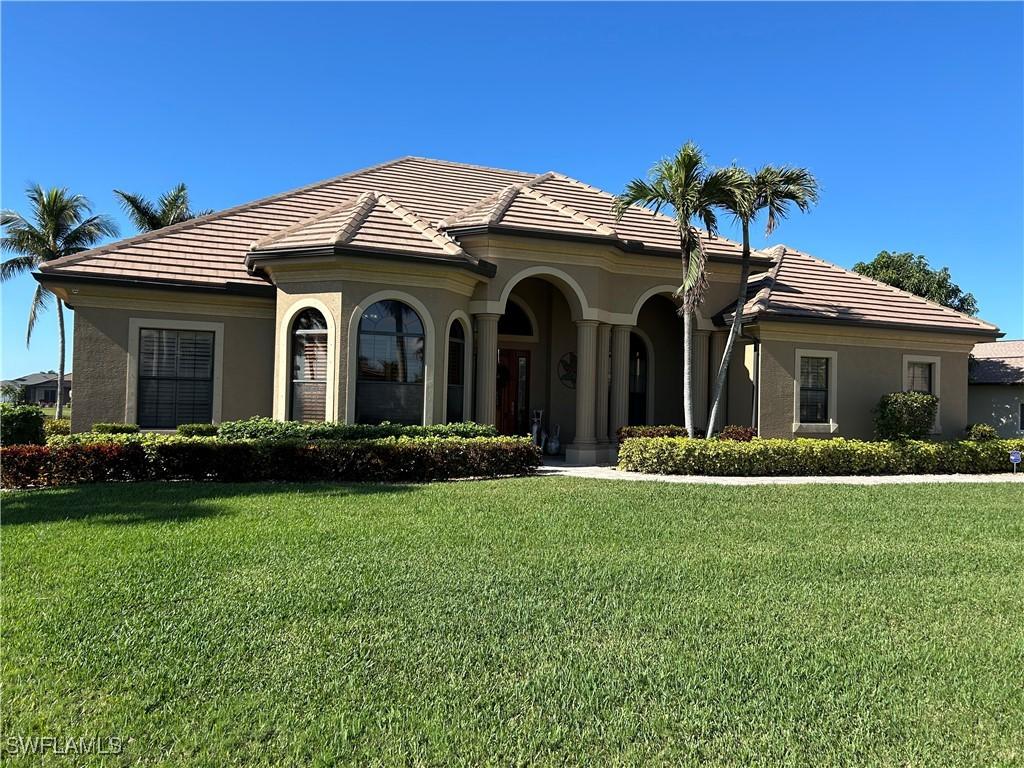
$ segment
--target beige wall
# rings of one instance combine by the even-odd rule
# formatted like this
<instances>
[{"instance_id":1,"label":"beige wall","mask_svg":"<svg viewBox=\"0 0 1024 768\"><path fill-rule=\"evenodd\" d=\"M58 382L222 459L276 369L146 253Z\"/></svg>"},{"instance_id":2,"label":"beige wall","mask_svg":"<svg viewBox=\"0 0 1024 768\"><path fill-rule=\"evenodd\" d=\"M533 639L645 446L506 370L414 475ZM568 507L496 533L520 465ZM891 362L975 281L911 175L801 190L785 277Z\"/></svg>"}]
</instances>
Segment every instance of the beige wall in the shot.
<instances>
[{"instance_id":1,"label":"beige wall","mask_svg":"<svg viewBox=\"0 0 1024 768\"><path fill-rule=\"evenodd\" d=\"M967 359L974 340L963 341L952 335L901 333L879 329L854 329L795 323L762 323L754 330L762 337L759 391L760 434L765 437L791 437L795 435L794 393L797 348L837 353L834 380L836 388L838 436L871 440L874 436L872 411L883 394L903 390L904 355L936 357L940 360L939 386L939 419L942 438L959 438L968 422L967 403Z\"/></svg>"},{"instance_id":2,"label":"beige wall","mask_svg":"<svg viewBox=\"0 0 1024 768\"><path fill-rule=\"evenodd\" d=\"M223 350L221 416L223 420L240 419L255 415L270 415L272 411L272 381L274 353L274 320L269 317L252 317L90 306L83 306L79 303L75 308L74 340L75 402L72 412L72 430L85 431L98 421L125 422L127 401L129 326L130 318L223 323ZM182 294L180 305L185 306L187 294ZM266 312L273 311L268 300Z\"/></svg>"},{"instance_id":3,"label":"beige wall","mask_svg":"<svg viewBox=\"0 0 1024 768\"><path fill-rule=\"evenodd\" d=\"M1024 426L1021 422L1021 405L1024 401L1024 385L997 385L969 384L968 389L968 423L984 423L994 426L1002 438L1018 437L1024 433Z\"/></svg>"}]
</instances>

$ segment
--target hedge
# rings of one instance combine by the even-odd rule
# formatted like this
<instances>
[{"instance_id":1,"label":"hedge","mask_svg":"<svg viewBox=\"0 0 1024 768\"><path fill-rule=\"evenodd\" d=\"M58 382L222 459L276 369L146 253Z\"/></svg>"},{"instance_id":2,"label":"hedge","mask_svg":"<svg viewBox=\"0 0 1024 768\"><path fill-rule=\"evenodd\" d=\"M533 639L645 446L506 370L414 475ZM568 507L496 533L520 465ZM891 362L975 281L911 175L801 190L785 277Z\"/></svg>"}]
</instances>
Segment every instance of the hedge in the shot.
<instances>
[{"instance_id":1,"label":"hedge","mask_svg":"<svg viewBox=\"0 0 1024 768\"><path fill-rule=\"evenodd\" d=\"M92 424L92 432L100 434L132 434L139 433L140 429L138 425L125 423L113 422L100 422Z\"/></svg>"},{"instance_id":2,"label":"hedge","mask_svg":"<svg viewBox=\"0 0 1024 768\"><path fill-rule=\"evenodd\" d=\"M903 440L924 438L933 431L940 399L928 393L908 391L885 394L874 409L875 433L880 440Z\"/></svg>"},{"instance_id":3,"label":"hedge","mask_svg":"<svg viewBox=\"0 0 1024 768\"><path fill-rule=\"evenodd\" d=\"M636 438L624 442L619 451L619 468L623 470L660 474L723 476L789 476L984 473L1012 472L1009 454L1011 450L1024 450L1024 439L945 442L911 441L871 442L841 439L758 439L748 442L678 438Z\"/></svg>"},{"instance_id":4,"label":"hedge","mask_svg":"<svg viewBox=\"0 0 1024 768\"><path fill-rule=\"evenodd\" d=\"M478 438L390 438L366 441L348 440L310 442L273 440L226 441L218 438L167 436L155 440L129 435L111 435L107 441L83 443L70 439L44 446L11 446L0 449L0 485L6 489L110 481L177 480L232 482L271 481L347 481L412 482L471 477L490 477L531 474L540 463L540 454L529 438L496 437Z\"/></svg>"},{"instance_id":5,"label":"hedge","mask_svg":"<svg viewBox=\"0 0 1024 768\"><path fill-rule=\"evenodd\" d=\"M44 432L47 442L51 437L58 436L63 436L71 433L71 428L70 419L65 417L60 419L54 418L45 420L44 425Z\"/></svg>"},{"instance_id":6,"label":"hedge","mask_svg":"<svg viewBox=\"0 0 1024 768\"><path fill-rule=\"evenodd\" d=\"M45 416L39 406L29 405L13 405L6 403L0 403L0 445L7 445L30 444L39 445L44 443L46 439L44 429Z\"/></svg>"},{"instance_id":7,"label":"hedge","mask_svg":"<svg viewBox=\"0 0 1024 768\"><path fill-rule=\"evenodd\" d=\"M619 443L622 444L626 439L656 437L688 437L688 432L685 427L676 425L636 425L632 426L623 426L618 429L616 434Z\"/></svg>"},{"instance_id":8,"label":"hedge","mask_svg":"<svg viewBox=\"0 0 1024 768\"><path fill-rule=\"evenodd\" d=\"M220 423L217 433L222 439L230 440L251 439L318 440L366 440L393 437L426 437L449 438L496 437L498 434L494 426L469 422L421 426L394 424L386 422L377 425L322 422L307 423L276 420L264 417L256 417L244 420Z\"/></svg>"}]
</instances>

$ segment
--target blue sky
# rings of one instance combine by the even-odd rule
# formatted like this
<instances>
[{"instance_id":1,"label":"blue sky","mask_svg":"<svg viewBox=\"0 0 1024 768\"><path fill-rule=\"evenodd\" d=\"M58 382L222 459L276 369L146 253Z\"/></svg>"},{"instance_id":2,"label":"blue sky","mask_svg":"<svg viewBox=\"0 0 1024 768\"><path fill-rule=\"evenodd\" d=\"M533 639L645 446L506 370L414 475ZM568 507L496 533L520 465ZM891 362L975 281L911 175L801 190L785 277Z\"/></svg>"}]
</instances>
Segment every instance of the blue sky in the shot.
<instances>
[{"instance_id":1,"label":"blue sky","mask_svg":"<svg viewBox=\"0 0 1024 768\"><path fill-rule=\"evenodd\" d=\"M814 170L823 185L822 203L810 215L793 217L773 237L847 267L884 249L921 252L979 298L982 317L999 325L1010 338L1024 335L1024 56L1024 4L790 4L414 4L2 4L2 206L22 210L27 182L66 186L91 198L97 210L117 215L125 235L134 234L111 197L115 186L154 197L180 180L189 183L196 208L222 208L408 153L538 172L555 169L615 192L690 137L703 146L714 164L795 163ZM3 285L2 377L56 367L55 315L43 318L29 351L23 335L33 281L27 277Z\"/></svg>"}]
</instances>

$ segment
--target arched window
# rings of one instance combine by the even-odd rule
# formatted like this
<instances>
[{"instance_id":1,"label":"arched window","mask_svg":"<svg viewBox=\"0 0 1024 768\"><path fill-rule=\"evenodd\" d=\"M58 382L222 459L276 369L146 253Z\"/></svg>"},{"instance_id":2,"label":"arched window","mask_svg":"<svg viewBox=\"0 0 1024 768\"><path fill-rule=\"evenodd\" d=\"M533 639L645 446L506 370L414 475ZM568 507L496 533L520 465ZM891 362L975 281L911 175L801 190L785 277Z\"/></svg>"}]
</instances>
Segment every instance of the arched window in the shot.
<instances>
[{"instance_id":1,"label":"arched window","mask_svg":"<svg viewBox=\"0 0 1024 768\"><path fill-rule=\"evenodd\" d=\"M643 338L635 333L630 333L629 374L629 402L628 421L629 425L643 425L647 423L647 405L648 371L647 348Z\"/></svg>"},{"instance_id":2,"label":"arched window","mask_svg":"<svg viewBox=\"0 0 1024 768\"><path fill-rule=\"evenodd\" d=\"M289 418L294 421L324 421L326 416L326 388L327 382L328 334L326 320L321 312L311 307L301 311L293 321L291 351L292 360L291 395Z\"/></svg>"},{"instance_id":3,"label":"arched window","mask_svg":"<svg viewBox=\"0 0 1024 768\"><path fill-rule=\"evenodd\" d=\"M503 336L521 336L532 337L535 333L529 316L522 306L516 301L508 299L505 311L498 320L498 335Z\"/></svg>"},{"instance_id":4,"label":"arched window","mask_svg":"<svg viewBox=\"0 0 1024 768\"><path fill-rule=\"evenodd\" d=\"M464 418L465 368L465 358L466 340L464 327L460 320L454 320L450 327L448 343L447 396L447 419L448 423L462 422Z\"/></svg>"},{"instance_id":5,"label":"arched window","mask_svg":"<svg viewBox=\"0 0 1024 768\"><path fill-rule=\"evenodd\" d=\"M358 370L356 387L355 420L359 423L379 423L383 421L405 424L422 424L424 407L424 370L425 338L423 325L418 315L411 307L398 300L384 300L374 304L364 311L359 322L358 345Z\"/></svg>"}]
</instances>

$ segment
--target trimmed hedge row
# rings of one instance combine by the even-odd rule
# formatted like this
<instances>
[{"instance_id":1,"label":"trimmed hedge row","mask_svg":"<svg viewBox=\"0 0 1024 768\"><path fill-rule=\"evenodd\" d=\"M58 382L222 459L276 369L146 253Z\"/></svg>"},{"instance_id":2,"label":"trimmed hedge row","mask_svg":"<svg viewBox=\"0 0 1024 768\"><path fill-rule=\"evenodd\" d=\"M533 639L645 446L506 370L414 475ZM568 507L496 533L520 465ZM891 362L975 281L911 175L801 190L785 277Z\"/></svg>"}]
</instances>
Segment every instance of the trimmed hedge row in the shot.
<instances>
[{"instance_id":1,"label":"trimmed hedge row","mask_svg":"<svg viewBox=\"0 0 1024 768\"><path fill-rule=\"evenodd\" d=\"M377 425L365 424L350 424L327 422L286 422L264 417L255 417L250 419L220 423L216 434L221 438L228 440L255 439L260 440L272 439L297 440L367 440L394 437L422 437L451 438L496 437L498 434L494 426L470 422L421 426L394 424L386 422Z\"/></svg>"},{"instance_id":2,"label":"trimmed hedge row","mask_svg":"<svg viewBox=\"0 0 1024 768\"><path fill-rule=\"evenodd\" d=\"M983 473L1012 472L1009 454L1011 450L1024 450L1024 440L999 440L944 442L912 441L875 442L841 439L755 439L749 442L679 438L638 438L625 441L619 449L619 468L628 471L664 474L721 476L791 476Z\"/></svg>"},{"instance_id":3,"label":"trimmed hedge row","mask_svg":"<svg viewBox=\"0 0 1024 768\"><path fill-rule=\"evenodd\" d=\"M529 438L391 438L367 441L226 441L218 438L165 436L155 441L128 435L111 435L108 440L88 443L67 440L46 446L18 445L0 449L0 485L6 489L110 481L178 480L233 482L272 481L347 481L412 482L471 477L490 477L531 474L540 463L540 454Z\"/></svg>"},{"instance_id":4,"label":"trimmed hedge row","mask_svg":"<svg viewBox=\"0 0 1024 768\"><path fill-rule=\"evenodd\" d=\"M0 403L0 445L41 444L45 442L44 424L45 416L39 406L29 405L14 405L7 403Z\"/></svg>"}]
</instances>

